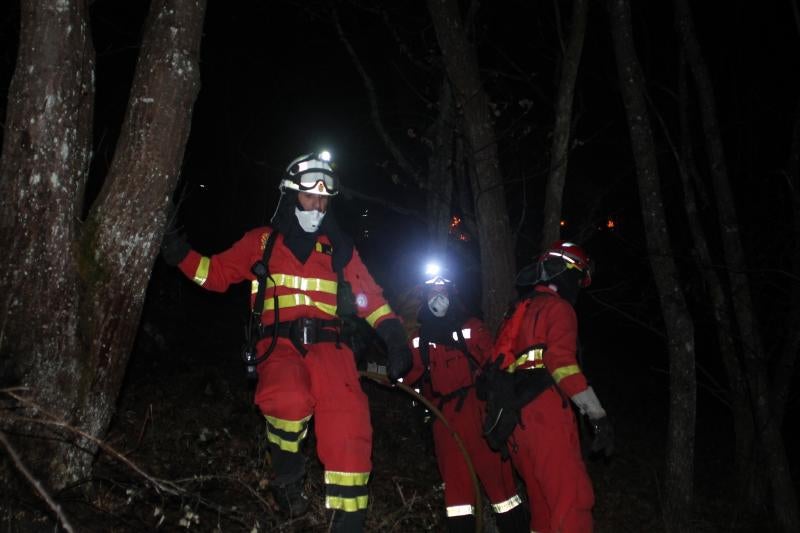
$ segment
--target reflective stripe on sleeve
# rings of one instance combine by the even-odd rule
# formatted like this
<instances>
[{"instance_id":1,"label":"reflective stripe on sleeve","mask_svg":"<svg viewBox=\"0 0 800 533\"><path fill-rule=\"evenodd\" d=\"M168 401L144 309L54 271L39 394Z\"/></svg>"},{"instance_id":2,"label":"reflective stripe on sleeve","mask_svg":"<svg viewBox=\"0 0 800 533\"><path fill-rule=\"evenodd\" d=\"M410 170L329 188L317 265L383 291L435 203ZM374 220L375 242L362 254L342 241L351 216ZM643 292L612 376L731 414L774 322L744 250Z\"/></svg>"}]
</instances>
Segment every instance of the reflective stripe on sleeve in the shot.
<instances>
[{"instance_id":1,"label":"reflective stripe on sleeve","mask_svg":"<svg viewBox=\"0 0 800 533\"><path fill-rule=\"evenodd\" d=\"M552 375L557 384L558 383L565 378L570 376L576 374L580 373L580 369L578 365L570 365L559 368L552 372Z\"/></svg>"},{"instance_id":2,"label":"reflective stripe on sleeve","mask_svg":"<svg viewBox=\"0 0 800 533\"><path fill-rule=\"evenodd\" d=\"M365 320L367 321L370 326L374 328L377 321L381 318L392 313L391 307L387 304L384 304L375 310L367 316Z\"/></svg>"},{"instance_id":3,"label":"reflective stripe on sleeve","mask_svg":"<svg viewBox=\"0 0 800 533\"><path fill-rule=\"evenodd\" d=\"M194 275L193 280L196 283L202 287L207 280L210 267L210 258L205 256L201 256L200 260Z\"/></svg>"}]
</instances>

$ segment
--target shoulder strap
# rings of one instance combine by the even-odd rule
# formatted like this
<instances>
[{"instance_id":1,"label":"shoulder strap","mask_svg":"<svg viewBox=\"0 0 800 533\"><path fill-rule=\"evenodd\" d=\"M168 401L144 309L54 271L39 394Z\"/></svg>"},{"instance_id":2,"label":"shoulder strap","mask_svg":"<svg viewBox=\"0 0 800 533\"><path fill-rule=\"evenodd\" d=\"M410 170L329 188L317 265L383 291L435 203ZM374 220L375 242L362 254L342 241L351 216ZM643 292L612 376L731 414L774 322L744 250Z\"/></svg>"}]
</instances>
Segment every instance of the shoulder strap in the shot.
<instances>
[{"instance_id":1,"label":"shoulder strap","mask_svg":"<svg viewBox=\"0 0 800 533\"><path fill-rule=\"evenodd\" d=\"M267 278L270 278L269 265L269 259L279 232L274 229L268 234L261 260L254 263L251 268L251 272L255 275L258 282L258 286L255 300L251 309L249 325L247 333L248 337L248 342L253 345L258 341L259 335L257 330L261 320L261 313L263 312ZM276 315L278 311L276 305L275 311Z\"/></svg>"},{"instance_id":2,"label":"shoulder strap","mask_svg":"<svg viewBox=\"0 0 800 533\"><path fill-rule=\"evenodd\" d=\"M269 266L269 260L278 234L278 230L274 230L268 234L261 260L253 264L251 271L256 277L258 281L258 287L252 311L254 315L260 316L263 309L267 278L270 277Z\"/></svg>"},{"instance_id":3,"label":"shoulder strap","mask_svg":"<svg viewBox=\"0 0 800 533\"><path fill-rule=\"evenodd\" d=\"M495 345L495 354L500 355L504 354L509 357L515 357L513 347L522 326L523 319L529 306L530 306L534 297L530 297L517 302L507 315L507 317L500 330Z\"/></svg>"}]
</instances>

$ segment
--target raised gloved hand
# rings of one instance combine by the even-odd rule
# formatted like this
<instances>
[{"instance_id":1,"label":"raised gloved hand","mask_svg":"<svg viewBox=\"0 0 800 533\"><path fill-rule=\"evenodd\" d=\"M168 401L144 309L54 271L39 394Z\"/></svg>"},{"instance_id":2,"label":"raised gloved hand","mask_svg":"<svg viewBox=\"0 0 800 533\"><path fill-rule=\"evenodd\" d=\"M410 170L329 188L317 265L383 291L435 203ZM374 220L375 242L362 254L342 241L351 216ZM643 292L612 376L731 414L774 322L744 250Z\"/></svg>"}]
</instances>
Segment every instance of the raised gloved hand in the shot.
<instances>
[{"instance_id":1,"label":"raised gloved hand","mask_svg":"<svg viewBox=\"0 0 800 533\"><path fill-rule=\"evenodd\" d=\"M412 366L412 355L409 347L406 332L401 322L397 319L386 319L381 322L376 329L376 332L385 343L387 351L387 375L390 382L395 383L402 377L409 372Z\"/></svg>"},{"instance_id":2,"label":"raised gloved hand","mask_svg":"<svg viewBox=\"0 0 800 533\"><path fill-rule=\"evenodd\" d=\"M607 416L603 416L595 419L589 419L589 423L593 433L593 438L590 449L593 454L597 454L601 453L606 457L610 457L614 451L614 434L613 427Z\"/></svg>"},{"instance_id":3,"label":"raised gloved hand","mask_svg":"<svg viewBox=\"0 0 800 533\"><path fill-rule=\"evenodd\" d=\"M169 266L177 266L188 254L191 248L187 241L186 235L183 232L176 230L166 232L161 245L161 253L164 260Z\"/></svg>"}]
</instances>

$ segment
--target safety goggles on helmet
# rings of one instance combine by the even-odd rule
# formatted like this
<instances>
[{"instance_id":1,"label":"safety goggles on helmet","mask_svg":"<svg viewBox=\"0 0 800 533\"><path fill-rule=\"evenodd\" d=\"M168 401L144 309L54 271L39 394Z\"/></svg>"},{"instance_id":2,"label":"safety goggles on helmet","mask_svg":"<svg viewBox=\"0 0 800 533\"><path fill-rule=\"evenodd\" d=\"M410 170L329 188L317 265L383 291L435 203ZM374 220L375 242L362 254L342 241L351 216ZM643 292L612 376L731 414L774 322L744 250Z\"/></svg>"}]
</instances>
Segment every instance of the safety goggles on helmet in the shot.
<instances>
[{"instance_id":1,"label":"safety goggles on helmet","mask_svg":"<svg viewBox=\"0 0 800 533\"><path fill-rule=\"evenodd\" d=\"M290 163L280 185L281 190L289 189L301 192L325 196L334 196L338 194L338 180L334 172L331 162L330 152L324 151L323 152L306 154L297 158Z\"/></svg>"},{"instance_id":2,"label":"safety goggles on helmet","mask_svg":"<svg viewBox=\"0 0 800 533\"><path fill-rule=\"evenodd\" d=\"M586 252L579 246L573 243L565 241L557 241L540 257L540 262L543 262L550 258L559 258L563 260L565 268L568 270L576 269L584 274L580 282L581 287L588 287L591 283L592 264Z\"/></svg>"}]
</instances>

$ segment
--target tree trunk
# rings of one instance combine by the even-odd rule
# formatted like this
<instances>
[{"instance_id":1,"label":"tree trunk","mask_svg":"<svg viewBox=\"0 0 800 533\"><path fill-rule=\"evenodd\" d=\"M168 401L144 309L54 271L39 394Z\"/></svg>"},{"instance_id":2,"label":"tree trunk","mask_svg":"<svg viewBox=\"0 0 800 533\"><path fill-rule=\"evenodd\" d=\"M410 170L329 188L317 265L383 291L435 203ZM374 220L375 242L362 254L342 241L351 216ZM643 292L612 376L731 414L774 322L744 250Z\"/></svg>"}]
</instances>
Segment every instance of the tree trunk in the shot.
<instances>
[{"instance_id":1,"label":"tree trunk","mask_svg":"<svg viewBox=\"0 0 800 533\"><path fill-rule=\"evenodd\" d=\"M555 123L551 150L550 167L545 191L544 206L544 218L542 234L541 249L545 249L560 237L563 193L567 170L574 89L581 57L589 7L588 0L573 0L573 8L569 39L562 63L555 113Z\"/></svg>"},{"instance_id":2,"label":"tree trunk","mask_svg":"<svg viewBox=\"0 0 800 533\"><path fill-rule=\"evenodd\" d=\"M454 152L455 110L449 80L445 77L442 81L438 103L439 113L436 121L432 128L434 145L428 160L428 174L426 186L426 211L430 240L430 251L434 256L446 254L452 211L452 202L454 179Z\"/></svg>"},{"instance_id":3,"label":"tree trunk","mask_svg":"<svg viewBox=\"0 0 800 533\"><path fill-rule=\"evenodd\" d=\"M0 290L2 297L0 354L8 380L28 387L37 404L60 420L68 420L91 379L84 371L81 339L77 335L80 313L80 273L75 263L80 251L76 221L81 217L81 202L86 184L91 151L91 129L94 104L94 53L90 33L87 1L52 2L44 0L20 2L20 39L16 66L9 90L0 175ZM71 477L57 458L64 454L42 448L29 448L33 455L29 458L37 467L38 473L49 472L53 480ZM58 434L42 432L40 427L21 426L18 431L60 438Z\"/></svg>"},{"instance_id":4,"label":"tree trunk","mask_svg":"<svg viewBox=\"0 0 800 533\"><path fill-rule=\"evenodd\" d=\"M711 79L695 34L691 13L687 0L674 0L676 12L676 21L682 45L686 52L697 90L708 158L715 193L717 212L723 248L731 289L733 308L744 345L744 357L751 393L755 417L772 491L773 508L778 522L785 531L800 531L800 514L780 429L772 413L767 360L755 315L740 235L734 197L731 189L720 131L716 116L716 108Z\"/></svg>"},{"instance_id":5,"label":"tree trunk","mask_svg":"<svg viewBox=\"0 0 800 533\"><path fill-rule=\"evenodd\" d=\"M734 342L735 324L730 312L730 303L721 280L715 269L707 237L698 209L692 181L699 182L692 146L692 140L688 107L689 101L686 73L685 54L681 54L681 66L679 78L679 114L681 133L681 154L677 158L684 194L684 204L687 215L688 225L694 247L699 270L706 286L716 327L718 345L729 389L728 396L733 417L735 444L734 452L738 491L739 494L746 494L752 477L754 433L753 418L747 390L747 385Z\"/></svg>"},{"instance_id":6,"label":"tree trunk","mask_svg":"<svg viewBox=\"0 0 800 533\"><path fill-rule=\"evenodd\" d=\"M492 118L488 100L480 79L476 54L467 39L456 0L428 0L428 8L431 15L448 76L452 84L458 108L463 112L466 139L469 145L472 168L471 177L480 250L482 285L482 306L487 325L492 329L497 326L512 296L515 267L510 228Z\"/></svg>"},{"instance_id":7,"label":"tree trunk","mask_svg":"<svg viewBox=\"0 0 800 533\"><path fill-rule=\"evenodd\" d=\"M695 349L693 326L677 276L677 270L672 255L661 192L654 141L645 100L643 75L635 51L628 0L613 0L609 2L611 26L621 91L626 112L635 162L648 254L658 291L667 334L670 365L670 405L665 482L666 502L665 518L678 530L684 529L688 523L693 497L693 475L696 405Z\"/></svg>"},{"instance_id":8,"label":"tree trunk","mask_svg":"<svg viewBox=\"0 0 800 533\"><path fill-rule=\"evenodd\" d=\"M33 265L23 261L37 252L47 260L39 290L32 290L28 276L3 277L3 288L14 295L15 312L6 314L4 351L14 359L20 381L29 388L36 402L91 437L102 437L110 422L137 328L150 272L158 251L170 197L176 185L190 125L192 106L199 88L198 59L205 0L154 0L151 4L128 107L117 150L103 188L80 231L65 228L77 221L84 180L70 188L56 186L57 174L82 176L88 159L88 146L57 148L62 159L55 162L47 185L59 194L33 202L20 197L25 183L9 185L17 198L13 208L19 212L33 208L59 217L54 221L43 215L35 221L20 216L10 230L19 234L26 221L31 231L51 238L43 250L28 251L36 242L35 234L4 242L12 242L22 253L6 254L3 272L27 272ZM57 487L88 475L96 445L84 440L56 457L50 467L50 482ZM87 81L92 75L87 31L75 32L62 23L63 32L87 34L85 49L70 43L60 49L82 59ZM41 164L29 153L4 160L5 174L21 175L32 161ZM76 65L67 66L55 57L44 57L44 61L69 75L64 84L76 92L86 86L75 82ZM86 28L87 13L84 1L76 11L75 27ZM74 131L88 131L91 121L86 113L70 127ZM10 116L18 114L16 108L29 100L22 96L13 100ZM67 114L41 118L58 125ZM56 268L49 266L48 254L62 259ZM8 136L3 150L14 142ZM70 298L54 293L56 287ZM25 61L17 68L28 69ZM37 364L27 364L32 357Z\"/></svg>"}]
</instances>

